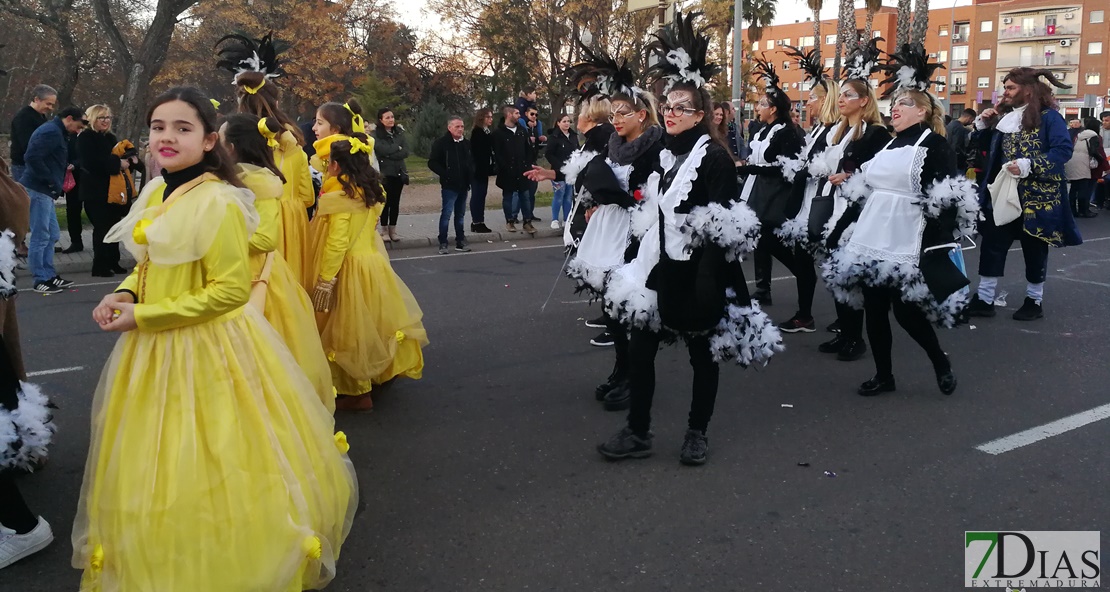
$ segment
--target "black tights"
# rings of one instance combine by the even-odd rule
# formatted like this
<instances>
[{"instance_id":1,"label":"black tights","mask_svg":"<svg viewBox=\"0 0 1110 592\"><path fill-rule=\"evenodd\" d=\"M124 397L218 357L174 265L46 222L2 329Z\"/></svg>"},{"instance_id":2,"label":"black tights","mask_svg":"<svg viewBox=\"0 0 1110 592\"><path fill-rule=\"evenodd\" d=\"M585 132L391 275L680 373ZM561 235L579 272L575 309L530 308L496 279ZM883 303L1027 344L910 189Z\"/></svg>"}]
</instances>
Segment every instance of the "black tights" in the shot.
<instances>
[{"instance_id":1,"label":"black tights","mask_svg":"<svg viewBox=\"0 0 1110 592\"><path fill-rule=\"evenodd\" d=\"M383 178L382 185L386 195L385 202L380 219L381 226L396 226L399 213L399 203L404 185L403 180L401 176L389 176Z\"/></svg>"},{"instance_id":2,"label":"black tights","mask_svg":"<svg viewBox=\"0 0 1110 592\"><path fill-rule=\"evenodd\" d=\"M629 340L629 363L631 395L631 405L628 417L628 425L637 436L646 437L650 429L651 418L650 413L655 387L655 360L661 341L659 333L633 328ZM719 378L719 366L712 358L708 338L703 335L686 340L694 375L693 376L692 400L688 420L688 428L705 432L714 410Z\"/></svg>"},{"instance_id":3,"label":"black tights","mask_svg":"<svg viewBox=\"0 0 1110 592\"><path fill-rule=\"evenodd\" d=\"M864 323L864 311L853 308L849 305L838 301L835 304L840 331L841 338L857 340L862 339L862 335Z\"/></svg>"},{"instance_id":4,"label":"black tights","mask_svg":"<svg viewBox=\"0 0 1110 592\"><path fill-rule=\"evenodd\" d=\"M807 319L812 317L812 306L817 280L814 259L801 248L791 248L783 244L780 238L772 232L767 231L761 236L754 254L754 263L756 270L757 290L769 294L771 289L772 257L783 263L796 278L798 294L798 316Z\"/></svg>"},{"instance_id":5,"label":"black tights","mask_svg":"<svg viewBox=\"0 0 1110 592\"><path fill-rule=\"evenodd\" d=\"M629 372L629 339L627 329L618 321L613 320L607 313L604 313L606 329L611 335L614 341L615 365L614 363L613 376L618 380L624 380L628 378Z\"/></svg>"},{"instance_id":6,"label":"black tights","mask_svg":"<svg viewBox=\"0 0 1110 592\"><path fill-rule=\"evenodd\" d=\"M892 337L889 313L892 308L895 318L899 324L925 351L938 374L950 370L950 363L940 344L932 325L922 310L916 305L904 302L896 289L884 288L870 288L865 287L863 291L867 333L871 346L877 372L876 376L880 378L892 377Z\"/></svg>"},{"instance_id":7,"label":"black tights","mask_svg":"<svg viewBox=\"0 0 1110 592\"><path fill-rule=\"evenodd\" d=\"M37 518L26 504L17 486L13 475L0 473L0 523L5 527L13 530L18 534L26 534L35 528L37 524Z\"/></svg>"}]
</instances>

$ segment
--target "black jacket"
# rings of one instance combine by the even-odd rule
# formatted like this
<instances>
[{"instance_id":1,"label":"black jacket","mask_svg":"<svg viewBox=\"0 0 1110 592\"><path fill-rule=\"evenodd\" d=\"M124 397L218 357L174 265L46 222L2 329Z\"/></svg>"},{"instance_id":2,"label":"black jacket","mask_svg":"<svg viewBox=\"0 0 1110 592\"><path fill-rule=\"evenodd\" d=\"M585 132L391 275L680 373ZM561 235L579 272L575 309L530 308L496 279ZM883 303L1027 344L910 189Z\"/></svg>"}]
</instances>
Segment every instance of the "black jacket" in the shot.
<instances>
[{"instance_id":1,"label":"black jacket","mask_svg":"<svg viewBox=\"0 0 1110 592\"><path fill-rule=\"evenodd\" d=\"M115 136L111 132L99 133L89 129L78 135L76 142L81 172L81 180L78 186L79 195L82 202L99 204L106 203L110 177L119 174L121 170L121 159L113 154L112 150L118 142Z\"/></svg>"},{"instance_id":2,"label":"black jacket","mask_svg":"<svg viewBox=\"0 0 1110 592\"><path fill-rule=\"evenodd\" d=\"M494 153L493 138L493 130L476 127L472 129L470 138L471 150L474 161L474 170L477 177L488 177L496 173L496 161Z\"/></svg>"},{"instance_id":3,"label":"black jacket","mask_svg":"<svg viewBox=\"0 0 1110 592\"><path fill-rule=\"evenodd\" d=\"M523 176L524 172L530 169L533 162L530 155L532 148L527 132L518 125L511 129L501 124L493 133L493 150L497 163L497 172L496 185L504 191L509 192L521 191L527 188L529 181Z\"/></svg>"},{"instance_id":4,"label":"black jacket","mask_svg":"<svg viewBox=\"0 0 1110 592\"><path fill-rule=\"evenodd\" d=\"M562 169L572 153L579 148L578 137L574 134L564 134L561 130L555 129L548 138L548 142L545 152L545 157L557 174L555 181L560 182L565 181L565 176Z\"/></svg>"},{"instance_id":5,"label":"black jacket","mask_svg":"<svg viewBox=\"0 0 1110 592\"><path fill-rule=\"evenodd\" d=\"M405 160L409 155L405 133L401 127L395 125L392 132L386 131L382 125L374 129L373 136L375 140L374 151L377 157L381 174L386 177L399 177L407 172Z\"/></svg>"},{"instance_id":6,"label":"black jacket","mask_svg":"<svg viewBox=\"0 0 1110 592\"><path fill-rule=\"evenodd\" d=\"M36 129L49 120L46 116L40 114L28 105L20 109L14 117L11 123L11 150L10 155L12 164L21 166L25 165L24 155L31 136Z\"/></svg>"},{"instance_id":7,"label":"black jacket","mask_svg":"<svg viewBox=\"0 0 1110 592\"><path fill-rule=\"evenodd\" d=\"M457 141L452 137L450 133L446 133L433 143L428 163L429 169L439 177L440 183L442 188L458 191L465 191L469 189L475 177L473 157L471 153L470 142L465 137Z\"/></svg>"}]
</instances>

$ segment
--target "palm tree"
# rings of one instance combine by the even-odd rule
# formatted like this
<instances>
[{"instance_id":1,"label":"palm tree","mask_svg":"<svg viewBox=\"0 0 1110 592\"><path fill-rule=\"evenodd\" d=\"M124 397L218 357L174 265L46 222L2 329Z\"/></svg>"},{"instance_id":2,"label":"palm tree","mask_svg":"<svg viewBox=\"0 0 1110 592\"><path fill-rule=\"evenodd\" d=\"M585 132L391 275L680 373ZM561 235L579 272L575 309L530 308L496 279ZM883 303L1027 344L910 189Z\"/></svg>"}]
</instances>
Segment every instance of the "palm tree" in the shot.
<instances>
[{"instance_id":1,"label":"palm tree","mask_svg":"<svg viewBox=\"0 0 1110 592\"><path fill-rule=\"evenodd\" d=\"M807 0L808 6L813 13L813 18L814 42L815 46L818 50L820 49L822 40L821 35L821 20L820 13L823 7L823 0Z\"/></svg>"},{"instance_id":2,"label":"palm tree","mask_svg":"<svg viewBox=\"0 0 1110 592\"><path fill-rule=\"evenodd\" d=\"M839 78L842 59L842 55L849 54L858 46L858 35L856 25L854 0L840 0L836 46L836 52L834 57L833 78Z\"/></svg>"},{"instance_id":3,"label":"palm tree","mask_svg":"<svg viewBox=\"0 0 1110 592\"><path fill-rule=\"evenodd\" d=\"M743 16L748 23L748 42L753 43L761 41L764 28L771 25L776 15L777 5L776 0L745 0L745 10Z\"/></svg>"},{"instance_id":4,"label":"palm tree","mask_svg":"<svg viewBox=\"0 0 1110 592\"><path fill-rule=\"evenodd\" d=\"M910 26L911 0L898 0L896 28L896 39L895 44L896 52L904 44L908 42L910 37Z\"/></svg>"},{"instance_id":5,"label":"palm tree","mask_svg":"<svg viewBox=\"0 0 1110 592\"><path fill-rule=\"evenodd\" d=\"M866 11L866 17L864 39L865 41L869 41L872 37L873 33L873 24L875 13L882 8L882 0L865 0Z\"/></svg>"},{"instance_id":6,"label":"palm tree","mask_svg":"<svg viewBox=\"0 0 1110 592\"><path fill-rule=\"evenodd\" d=\"M914 19L913 18L911 41L924 43L928 28L928 18L929 4L928 0L916 0Z\"/></svg>"}]
</instances>

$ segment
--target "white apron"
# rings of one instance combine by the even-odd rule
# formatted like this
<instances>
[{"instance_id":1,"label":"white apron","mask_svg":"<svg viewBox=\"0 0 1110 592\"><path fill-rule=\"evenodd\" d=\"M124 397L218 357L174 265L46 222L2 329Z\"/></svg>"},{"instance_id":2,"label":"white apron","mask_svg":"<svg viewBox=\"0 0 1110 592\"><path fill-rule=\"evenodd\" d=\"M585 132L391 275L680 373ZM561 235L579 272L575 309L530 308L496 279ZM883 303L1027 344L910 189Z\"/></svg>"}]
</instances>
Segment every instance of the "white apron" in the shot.
<instances>
[{"instance_id":1,"label":"white apron","mask_svg":"<svg viewBox=\"0 0 1110 592\"><path fill-rule=\"evenodd\" d=\"M748 163L754 165L768 165L765 156L767 150L772 139L778 131L784 127L784 124L780 123L774 125L766 135L761 139L753 139L750 143L750 155ZM758 175L752 174L747 177L741 194L740 201L747 203Z\"/></svg>"},{"instance_id":2,"label":"white apron","mask_svg":"<svg viewBox=\"0 0 1110 592\"><path fill-rule=\"evenodd\" d=\"M862 258L895 263L918 265L925 222L921 200L920 177L924 164L926 149L919 144L932 132L926 129L914 145L880 151L864 171L866 182L874 190L865 203L854 231L846 247L847 251Z\"/></svg>"},{"instance_id":3,"label":"white apron","mask_svg":"<svg viewBox=\"0 0 1110 592\"><path fill-rule=\"evenodd\" d=\"M631 237L631 211L621 206L614 204L599 205L591 216L578 246L573 267L579 272L583 281L596 291L603 290L605 273L625 263L624 256ZM607 158L607 163L613 171L621 187L627 191L632 165L618 165Z\"/></svg>"}]
</instances>

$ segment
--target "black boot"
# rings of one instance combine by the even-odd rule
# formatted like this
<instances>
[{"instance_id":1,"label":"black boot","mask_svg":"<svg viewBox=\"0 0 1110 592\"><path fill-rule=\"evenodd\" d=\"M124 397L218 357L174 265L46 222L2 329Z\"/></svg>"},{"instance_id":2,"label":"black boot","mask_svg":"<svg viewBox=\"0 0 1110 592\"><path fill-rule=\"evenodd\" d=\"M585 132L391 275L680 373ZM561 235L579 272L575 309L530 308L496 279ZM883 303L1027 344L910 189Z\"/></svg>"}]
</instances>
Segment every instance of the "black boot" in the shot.
<instances>
[{"instance_id":1,"label":"black boot","mask_svg":"<svg viewBox=\"0 0 1110 592\"><path fill-rule=\"evenodd\" d=\"M1012 316L1013 320L1026 321L1031 321L1044 317L1042 305L1037 303L1033 298L1026 297L1023 304Z\"/></svg>"},{"instance_id":2,"label":"black boot","mask_svg":"<svg viewBox=\"0 0 1110 592\"><path fill-rule=\"evenodd\" d=\"M837 354L838 361L856 361L863 357L867 350L866 344L863 339L855 338L849 338L844 340L842 345Z\"/></svg>"},{"instance_id":3,"label":"black boot","mask_svg":"<svg viewBox=\"0 0 1110 592\"><path fill-rule=\"evenodd\" d=\"M994 317L996 314L995 305L992 303L987 303L979 298L978 294L975 294L965 310L969 317Z\"/></svg>"},{"instance_id":4,"label":"black boot","mask_svg":"<svg viewBox=\"0 0 1110 592\"><path fill-rule=\"evenodd\" d=\"M630 406L631 394L630 385L628 380L622 380L614 385L605 395L602 400L604 408L608 411L619 411L628 409Z\"/></svg>"},{"instance_id":5,"label":"black boot","mask_svg":"<svg viewBox=\"0 0 1110 592\"><path fill-rule=\"evenodd\" d=\"M605 382L595 388L595 396L597 401L603 401L606 394L616 386L621 380L620 372L615 368L608 377Z\"/></svg>"},{"instance_id":6,"label":"black boot","mask_svg":"<svg viewBox=\"0 0 1110 592\"><path fill-rule=\"evenodd\" d=\"M842 347L847 340L845 337L838 333L834 338L828 341L821 343L818 348L821 353L827 353L834 354L839 353Z\"/></svg>"},{"instance_id":7,"label":"black boot","mask_svg":"<svg viewBox=\"0 0 1110 592\"><path fill-rule=\"evenodd\" d=\"M861 384L857 391L860 396L875 396L887 392L892 392L896 390L894 376L882 377L877 376Z\"/></svg>"}]
</instances>

